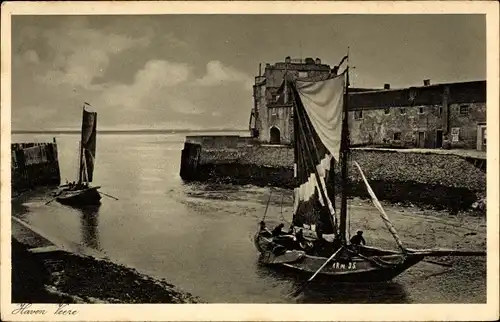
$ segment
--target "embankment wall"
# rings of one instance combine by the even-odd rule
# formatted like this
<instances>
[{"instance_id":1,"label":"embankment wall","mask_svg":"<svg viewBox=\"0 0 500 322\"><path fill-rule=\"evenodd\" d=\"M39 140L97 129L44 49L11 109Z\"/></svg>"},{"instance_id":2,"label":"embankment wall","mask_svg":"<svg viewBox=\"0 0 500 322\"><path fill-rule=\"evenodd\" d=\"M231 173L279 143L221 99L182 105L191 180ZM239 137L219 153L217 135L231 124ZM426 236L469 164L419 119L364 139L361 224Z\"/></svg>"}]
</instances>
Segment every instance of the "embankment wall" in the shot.
<instances>
[{"instance_id":1,"label":"embankment wall","mask_svg":"<svg viewBox=\"0 0 500 322\"><path fill-rule=\"evenodd\" d=\"M51 143L16 143L11 145L11 186L12 194L15 195L23 191L41 186L58 185L60 182L60 173L57 149L57 142Z\"/></svg>"},{"instance_id":2,"label":"embankment wall","mask_svg":"<svg viewBox=\"0 0 500 322\"><path fill-rule=\"evenodd\" d=\"M348 171L350 183L348 195L369 198L360 175L352 160L359 163L378 198L395 202L428 205L438 208L456 211L469 208L480 199L485 198L486 184L485 160L456 155L420 151L416 152L369 149L353 149ZM294 187L293 168L293 149L287 146L248 145L236 148L214 147L209 148L193 143L186 143L185 149L196 149L198 153L195 167L184 167L183 179L189 180L239 184L252 184L260 186L272 186L290 188ZM188 155L183 155L182 163L189 159Z\"/></svg>"}]
</instances>

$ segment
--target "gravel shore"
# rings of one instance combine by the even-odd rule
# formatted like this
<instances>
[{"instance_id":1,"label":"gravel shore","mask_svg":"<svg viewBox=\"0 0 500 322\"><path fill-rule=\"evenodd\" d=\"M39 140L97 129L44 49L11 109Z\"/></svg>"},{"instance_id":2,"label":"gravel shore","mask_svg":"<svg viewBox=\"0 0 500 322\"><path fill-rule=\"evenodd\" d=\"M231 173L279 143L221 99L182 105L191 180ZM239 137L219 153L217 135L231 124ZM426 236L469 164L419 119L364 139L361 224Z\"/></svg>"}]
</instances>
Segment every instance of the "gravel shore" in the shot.
<instances>
[{"instance_id":1,"label":"gravel shore","mask_svg":"<svg viewBox=\"0 0 500 322\"><path fill-rule=\"evenodd\" d=\"M12 303L120 303L124 304L139 303L198 303L199 299L191 294L180 291L174 286L162 280L157 280L140 273L133 269L104 260L86 256L77 255L62 251L54 251L38 253L31 253L26 245L12 238Z\"/></svg>"}]
</instances>

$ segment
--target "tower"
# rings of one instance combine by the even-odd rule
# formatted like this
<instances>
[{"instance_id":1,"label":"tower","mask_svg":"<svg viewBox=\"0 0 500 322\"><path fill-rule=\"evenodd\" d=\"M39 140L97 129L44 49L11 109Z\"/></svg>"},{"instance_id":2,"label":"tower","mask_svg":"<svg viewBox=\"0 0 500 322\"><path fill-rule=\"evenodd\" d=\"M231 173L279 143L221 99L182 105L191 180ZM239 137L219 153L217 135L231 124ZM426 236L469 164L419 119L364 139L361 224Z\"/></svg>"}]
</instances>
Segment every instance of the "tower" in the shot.
<instances>
[{"instance_id":1,"label":"tower","mask_svg":"<svg viewBox=\"0 0 500 322\"><path fill-rule=\"evenodd\" d=\"M293 137L293 111L291 103L291 96L288 89L285 90L285 94L280 97L278 91L283 83L285 76L290 80L298 78L311 78L323 75L329 75L332 71L329 65L321 64L321 59L317 58L293 59L289 56L282 62L278 62L272 65L268 63L265 66L263 76L259 65L259 76L256 76L253 91L254 106L251 113L250 122L250 131L253 137L262 143L287 145L292 143Z\"/></svg>"}]
</instances>

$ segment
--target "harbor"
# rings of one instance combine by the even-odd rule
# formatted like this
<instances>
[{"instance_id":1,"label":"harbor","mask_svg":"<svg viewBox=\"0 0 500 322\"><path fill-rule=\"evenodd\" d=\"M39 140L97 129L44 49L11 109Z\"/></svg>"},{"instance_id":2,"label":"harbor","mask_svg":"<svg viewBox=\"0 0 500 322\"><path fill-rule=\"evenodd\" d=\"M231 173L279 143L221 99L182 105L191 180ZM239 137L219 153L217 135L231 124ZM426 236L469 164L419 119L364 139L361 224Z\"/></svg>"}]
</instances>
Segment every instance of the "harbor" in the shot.
<instances>
[{"instance_id":1,"label":"harbor","mask_svg":"<svg viewBox=\"0 0 500 322\"><path fill-rule=\"evenodd\" d=\"M491 124L486 121L492 106L485 68L484 17L410 15L406 17L351 15L317 15L313 20L305 15L192 15L180 15L138 16L15 16L12 28L12 85L10 199L11 299L15 314L27 303L108 304L491 304L491 297L491 202L497 202L486 182L492 168ZM203 305L197 317L207 318ZM173 306L181 311L192 306ZM425 45L425 57L418 51Z\"/></svg>"},{"instance_id":2,"label":"harbor","mask_svg":"<svg viewBox=\"0 0 500 322\"><path fill-rule=\"evenodd\" d=\"M120 198L117 202L106 197L96 213L90 216L76 209L56 203L45 204L50 198L50 191L42 190L13 201L13 216L43 232L48 237L76 253L108 258L112 262L129 267L158 280L165 279L168 283L206 303L449 303L455 302L480 303L486 300L486 258L447 258L438 260L450 267L423 262L386 285L375 288L361 285L353 289L345 287L340 291L329 291L327 286L313 285L297 298L291 298L286 295L303 282L292 274L283 276L258 264L252 236L271 196L268 214L270 224L291 221L292 195L290 190L279 188L207 183L184 183L180 176L180 157L185 135L98 135L99 161L95 174L100 182L117 182L102 191ZM404 241L410 247L434 247L474 249L484 249L486 241L486 218L465 212L453 216L447 211L432 211L383 203L398 232L404 233ZM377 212L366 199L353 198L348 204L353 216L349 225L351 233L363 228L368 244L382 245L392 249L397 248L391 235L385 230ZM80 136L67 134L57 137L62 180L73 175L76 157L74 147ZM28 242L24 226L12 220L12 235L24 242ZM34 140L32 135L12 135L19 141ZM50 135L37 135L37 141L52 140ZM232 270L220 269L222 261ZM47 245L34 243L29 247L37 248Z\"/></svg>"}]
</instances>

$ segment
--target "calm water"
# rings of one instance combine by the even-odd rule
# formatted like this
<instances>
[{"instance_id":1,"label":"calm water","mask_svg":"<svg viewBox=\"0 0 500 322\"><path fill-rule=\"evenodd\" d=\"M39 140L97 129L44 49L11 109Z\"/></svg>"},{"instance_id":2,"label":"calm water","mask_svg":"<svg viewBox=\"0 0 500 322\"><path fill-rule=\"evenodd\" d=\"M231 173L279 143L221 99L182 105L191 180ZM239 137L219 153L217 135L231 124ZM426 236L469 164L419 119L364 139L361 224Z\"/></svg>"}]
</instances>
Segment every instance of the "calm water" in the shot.
<instances>
[{"instance_id":1,"label":"calm water","mask_svg":"<svg viewBox=\"0 0 500 322\"><path fill-rule=\"evenodd\" d=\"M142 272L168 281L208 302L226 302L280 303L299 302L367 303L414 303L485 302L485 279L483 275L472 281L470 276L481 275L484 266L464 272L460 270L454 271L424 263L417 265L390 283L368 286L358 285L327 287L323 285L312 285L297 299L288 298L287 294L302 282L295 277L282 275L257 264L257 253L252 242L252 237L263 214L269 195L269 189L253 187L219 186L185 183L179 177L180 156L185 134L177 135L135 135L100 135L98 139L95 175L95 184L102 186L102 192L118 197L119 201L103 197L102 204L96 213L85 213L54 202L45 206L42 200L31 200L25 204L26 209L16 215L48 235L61 241L93 248L102 252L112 260L135 268ZM79 135L57 135L62 180L76 180ZM281 216L281 199L284 194L283 214L289 219L292 199L289 191L273 190L274 197L266 218L278 222ZM13 135L12 142L34 141L52 141L52 135Z\"/></svg>"}]
</instances>

